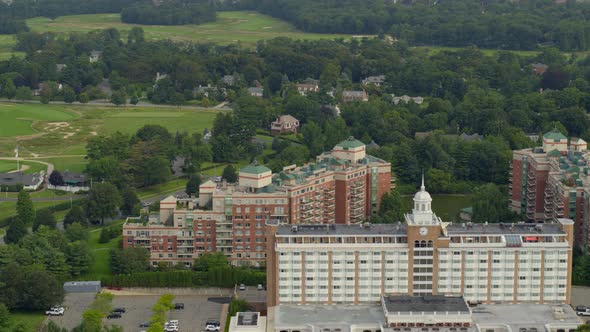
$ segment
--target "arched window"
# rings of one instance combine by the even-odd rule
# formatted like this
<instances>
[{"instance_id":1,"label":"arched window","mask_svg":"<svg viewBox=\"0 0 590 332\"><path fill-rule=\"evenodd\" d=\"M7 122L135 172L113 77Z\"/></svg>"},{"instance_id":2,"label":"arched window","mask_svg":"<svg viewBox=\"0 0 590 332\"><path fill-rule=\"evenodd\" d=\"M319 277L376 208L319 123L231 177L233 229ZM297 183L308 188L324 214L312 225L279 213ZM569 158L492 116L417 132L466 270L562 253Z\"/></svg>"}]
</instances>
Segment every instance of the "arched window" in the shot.
<instances>
[{"instance_id":1,"label":"arched window","mask_svg":"<svg viewBox=\"0 0 590 332\"><path fill-rule=\"evenodd\" d=\"M425 240L422 240L420 244L420 247L424 248L427 247L427 244Z\"/></svg>"},{"instance_id":2,"label":"arched window","mask_svg":"<svg viewBox=\"0 0 590 332\"><path fill-rule=\"evenodd\" d=\"M433 241L431 240L430 239L427 243L427 247L432 248L433 246Z\"/></svg>"},{"instance_id":3,"label":"arched window","mask_svg":"<svg viewBox=\"0 0 590 332\"><path fill-rule=\"evenodd\" d=\"M415 249L416 248L420 247L420 241L416 240L414 244Z\"/></svg>"}]
</instances>

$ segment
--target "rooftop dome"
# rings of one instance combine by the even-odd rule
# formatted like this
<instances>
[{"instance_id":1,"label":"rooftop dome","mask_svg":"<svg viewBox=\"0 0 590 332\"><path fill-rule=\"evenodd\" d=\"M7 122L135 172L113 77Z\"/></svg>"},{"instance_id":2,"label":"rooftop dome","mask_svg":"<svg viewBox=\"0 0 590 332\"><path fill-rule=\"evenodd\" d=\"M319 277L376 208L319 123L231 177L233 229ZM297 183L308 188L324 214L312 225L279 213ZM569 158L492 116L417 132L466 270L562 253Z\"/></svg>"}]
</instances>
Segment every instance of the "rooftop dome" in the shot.
<instances>
[{"instance_id":1,"label":"rooftop dome","mask_svg":"<svg viewBox=\"0 0 590 332\"><path fill-rule=\"evenodd\" d=\"M422 176L422 183L420 189L420 191L415 194L414 198L414 202L418 203L420 202L429 203L433 200L432 199L430 195L425 189L424 180L424 176Z\"/></svg>"}]
</instances>

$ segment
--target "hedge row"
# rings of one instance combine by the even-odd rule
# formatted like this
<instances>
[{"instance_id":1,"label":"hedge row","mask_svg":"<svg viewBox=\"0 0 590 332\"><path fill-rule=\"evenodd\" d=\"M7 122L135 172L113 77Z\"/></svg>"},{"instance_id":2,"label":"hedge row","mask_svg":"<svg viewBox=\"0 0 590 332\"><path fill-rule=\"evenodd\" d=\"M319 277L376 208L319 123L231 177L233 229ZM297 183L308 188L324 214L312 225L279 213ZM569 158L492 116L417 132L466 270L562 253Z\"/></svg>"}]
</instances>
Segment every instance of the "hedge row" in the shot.
<instances>
[{"instance_id":1,"label":"hedge row","mask_svg":"<svg viewBox=\"0 0 590 332\"><path fill-rule=\"evenodd\" d=\"M112 287L203 287L207 286L214 287L223 287L228 288L233 286L238 283L242 283L250 285L264 284L266 279L266 273L258 271L245 270L228 267L213 269L205 272L187 271L146 272L123 275L113 275L104 277L100 280L103 286Z\"/></svg>"}]
</instances>

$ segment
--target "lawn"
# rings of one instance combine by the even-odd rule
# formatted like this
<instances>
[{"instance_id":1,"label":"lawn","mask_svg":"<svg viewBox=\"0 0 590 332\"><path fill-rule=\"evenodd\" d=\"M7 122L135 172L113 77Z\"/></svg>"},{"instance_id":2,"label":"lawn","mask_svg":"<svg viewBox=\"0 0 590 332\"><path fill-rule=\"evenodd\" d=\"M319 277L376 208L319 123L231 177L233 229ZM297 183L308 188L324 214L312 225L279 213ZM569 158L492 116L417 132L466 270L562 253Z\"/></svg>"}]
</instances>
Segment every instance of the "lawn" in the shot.
<instances>
[{"instance_id":1,"label":"lawn","mask_svg":"<svg viewBox=\"0 0 590 332\"><path fill-rule=\"evenodd\" d=\"M432 194L432 209L442 220L449 221L459 221L459 213L461 209L467 207L471 206L472 195L454 195ZM413 195L411 196L403 196L411 210L413 204L412 199Z\"/></svg>"},{"instance_id":2,"label":"lawn","mask_svg":"<svg viewBox=\"0 0 590 332\"><path fill-rule=\"evenodd\" d=\"M16 215L16 202L0 202L0 220ZM61 201L37 202L33 202L34 208L37 210L44 208L51 207L60 203L69 202L69 199L65 199Z\"/></svg>"},{"instance_id":3,"label":"lawn","mask_svg":"<svg viewBox=\"0 0 590 332\"><path fill-rule=\"evenodd\" d=\"M21 170L25 166L28 168L23 172L26 174L31 174L39 172L42 170L47 171L47 166L43 164L32 161L21 161L20 164ZM10 172L15 171L17 167L16 165L16 161L8 160L0 160L0 173L6 172Z\"/></svg>"},{"instance_id":4,"label":"lawn","mask_svg":"<svg viewBox=\"0 0 590 332\"><path fill-rule=\"evenodd\" d=\"M12 320L12 325L8 331L13 331L18 324L20 323L24 324L25 331L40 331L43 323L45 321L46 317L43 312L14 312L10 314L11 322Z\"/></svg>"},{"instance_id":5,"label":"lawn","mask_svg":"<svg viewBox=\"0 0 590 332\"><path fill-rule=\"evenodd\" d=\"M76 117L76 114L65 110L63 106L53 105L31 104L22 104L0 103L0 137L6 137L28 135L38 132L33 127L33 123L37 121L67 121Z\"/></svg>"},{"instance_id":6,"label":"lawn","mask_svg":"<svg viewBox=\"0 0 590 332\"><path fill-rule=\"evenodd\" d=\"M15 36L13 35L0 35L0 61L3 60L9 59L14 55L19 57L24 56L24 52L19 52L13 51L14 47L16 44Z\"/></svg>"},{"instance_id":7,"label":"lawn","mask_svg":"<svg viewBox=\"0 0 590 332\"><path fill-rule=\"evenodd\" d=\"M161 184L139 189L137 192L138 197L142 200L148 199L159 195L170 194L185 189L187 181L186 179L175 179L168 182Z\"/></svg>"},{"instance_id":8,"label":"lawn","mask_svg":"<svg viewBox=\"0 0 590 332\"><path fill-rule=\"evenodd\" d=\"M176 109L165 111L147 111L143 108L139 109L128 109L122 112L111 113L105 119L102 132L111 133L118 131L131 134L135 132L144 125L151 124L158 124L168 128L173 133L176 131L185 131L191 133L197 132L201 133L206 128L211 129L215 117L218 112L205 110L201 111Z\"/></svg>"},{"instance_id":9,"label":"lawn","mask_svg":"<svg viewBox=\"0 0 590 332\"><path fill-rule=\"evenodd\" d=\"M56 170L62 172L67 170L73 172L82 172L85 170L88 160L84 157L79 155L77 156L65 156L57 158L56 157L52 158L39 158L38 160L46 162L53 164ZM82 154L85 154L85 151L82 151Z\"/></svg>"},{"instance_id":10,"label":"lawn","mask_svg":"<svg viewBox=\"0 0 590 332\"><path fill-rule=\"evenodd\" d=\"M54 21L48 18L40 17L27 20L27 24L33 31L63 33L74 32L86 32L99 29L116 28L122 32L122 37L125 38L127 32L134 26L140 26L144 29L146 38L154 40L169 39L177 41L208 42L223 44L238 42L246 46L253 47L259 40L275 38L282 36L295 39L350 38L350 35L303 33L288 23L256 12L237 11L235 12L218 12L218 18L215 22L198 25L168 26L150 26L121 23L119 14L105 14L79 15L58 17Z\"/></svg>"},{"instance_id":11,"label":"lawn","mask_svg":"<svg viewBox=\"0 0 590 332\"><path fill-rule=\"evenodd\" d=\"M101 276L111 275L110 263L109 262L110 257L109 253L110 249L117 248L122 235L106 243L99 243L100 232L103 226L91 230L88 242L89 247L92 252L93 258L94 260L88 272L82 276L82 279L89 280L100 280ZM108 224L110 225L122 224L125 220L118 220Z\"/></svg>"},{"instance_id":12,"label":"lawn","mask_svg":"<svg viewBox=\"0 0 590 332\"><path fill-rule=\"evenodd\" d=\"M159 124L165 126L172 134L177 131L202 132L204 128L211 128L216 114L221 111L205 109L179 109L174 107L154 108L137 108L129 107L121 108L90 105L60 105L18 104L0 103L0 156L14 157L14 149L18 141L21 156L28 156L34 154L50 157L49 161L55 164L57 169L62 170L82 171L86 163L84 159L86 142L90 137L101 134L107 134L119 131L132 135L137 129L146 124ZM62 155L75 156L61 160Z\"/></svg>"}]
</instances>

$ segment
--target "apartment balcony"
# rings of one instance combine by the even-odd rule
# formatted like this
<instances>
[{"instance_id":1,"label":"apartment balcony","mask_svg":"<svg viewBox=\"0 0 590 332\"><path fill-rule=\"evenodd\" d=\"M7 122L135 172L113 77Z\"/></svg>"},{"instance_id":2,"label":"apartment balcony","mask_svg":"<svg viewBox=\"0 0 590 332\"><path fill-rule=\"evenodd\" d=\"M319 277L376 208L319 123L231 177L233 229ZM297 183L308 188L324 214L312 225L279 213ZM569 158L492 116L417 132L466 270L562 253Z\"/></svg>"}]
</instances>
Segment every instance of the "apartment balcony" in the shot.
<instances>
[{"instance_id":1,"label":"apartment balcony","mask_svg":"<svg viewBox=\"0 0 590 332\"><path fill-rule=\"evenodd\" d=\"M551 198L555 195L554 194L552 190L549 190L545 191L545 196L549 198Z\"/></svg>"},{"instance_id":2,"label":"apartment balcony","mask_svg":"<svg viewBox=\"0 0 590 332\"><path fill-rule=\"evenodd\" d=\"M336 195L335 194L334 190L328 190L324 191L324 196L327 198L332 198Z\"/></svg>"},{"instance_id":3,"label":"apartment balcony","mask_svg":"<svg viewBox=\"0 0 590 332\"><path fill-rule=\"evenodd\" d=\"M193 242L178 242L177 245L177 247L181 248L184 247L191 247L191 249L194 245Z\"/></svg>"}]
</instances>

